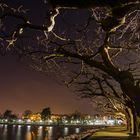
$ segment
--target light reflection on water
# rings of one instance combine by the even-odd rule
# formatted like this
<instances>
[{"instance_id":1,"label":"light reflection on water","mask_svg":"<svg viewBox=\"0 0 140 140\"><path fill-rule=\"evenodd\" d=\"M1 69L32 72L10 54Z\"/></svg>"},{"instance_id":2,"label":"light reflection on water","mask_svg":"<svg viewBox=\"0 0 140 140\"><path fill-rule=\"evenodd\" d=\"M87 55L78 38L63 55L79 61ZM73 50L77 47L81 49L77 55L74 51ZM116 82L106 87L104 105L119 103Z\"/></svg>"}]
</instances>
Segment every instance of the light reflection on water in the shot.
<instances>
[{"instance_id":1,"label":"light reflection on water","mask_svg":"<svg viewBox=\"0 0 140 140\"><path fill-rule=\"evenodd\" d=\"M68 131L69 131L68 127L64 127L64 136L68 135Z\"/></svg>"},{"instance_id":2,"label":"light reflection on water","mask_svg":"<svg viewBox=\"0 0 140 140\"><path fill-rule=\"evenodd\" d=\"M31 140L32 138L30 130L31 130L31 126L29 124L27 127L26 136L26 140Z\"/></svg>"},{"instance_id":3,"label":"light reflection on water","mask_svg":"<svg viewBox=\"0 0 140 140\"><path fill-rule=\"evenodd\" d=\"M78 133L76 134L80 133L80 128L75 128L75 133Z\"/></svg>"},{"instance_id":4,"label":"light reflection on water","mask_svg":"<svg viewBox=\"0 0 140 140\"><path fill-rule=\"evenodd\" d=\"M83 130L83 128L77 127L73 127L53 126L55 127L49 126L41 126L21 125L4 125L0 124L0 140L56 140L60 137L66 136L75 133L80 133L81 130Z\"/></svg>"},{"instance_id":5,"label":"light reflection on water","mask_svg":"<svg viewBox=\"0 0 140 140\"><path fill-rule=\"evenodd\" d=\"M21 134L21 125L18 125L17 131L16 135L17 133L16 138L18 140L20 140Z\"/></svg>"},{"instance_id":6,"label":"light reflection on water","mask_svg":"<svg viewBox=\"0 0 140 140\"><path fill-rule=\"evenodd\" d=\"M2 129L3 133L3 140L6 140L7 138L7 134L8 128L7 130L7 125L3 125Z\"/></svg>"}]
</instances>

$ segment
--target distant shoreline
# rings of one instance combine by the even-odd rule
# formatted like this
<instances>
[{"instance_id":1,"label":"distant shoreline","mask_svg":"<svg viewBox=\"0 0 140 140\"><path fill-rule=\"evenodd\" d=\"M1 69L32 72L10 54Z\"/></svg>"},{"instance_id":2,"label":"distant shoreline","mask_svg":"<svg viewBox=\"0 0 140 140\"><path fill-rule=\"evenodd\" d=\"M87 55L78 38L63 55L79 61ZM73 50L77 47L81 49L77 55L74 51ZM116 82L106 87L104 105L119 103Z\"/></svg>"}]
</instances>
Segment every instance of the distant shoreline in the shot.
<instances>
[{"instance_id":1,"label":"distant shoreline","mask_svg":"<svg viewBox=\"0 0 140 140\"><path fill-rule=\"evenodd\" d=\"M56 127L60 126L61 127L67 127L65 126L72 127L91 127L102 128L107 126L101 125L87 125L77 124L79 125L75 124L77 125L71 124L65 124L67 125L61 124L40 124L26 123L9 123L11 122L7 123L1 123L0 121L0 124L7 125L24 125L22 126L26 125L25 126L31 125L29 126L48 126L52 127L50 126Z\"/></svg>"}]
</instances>

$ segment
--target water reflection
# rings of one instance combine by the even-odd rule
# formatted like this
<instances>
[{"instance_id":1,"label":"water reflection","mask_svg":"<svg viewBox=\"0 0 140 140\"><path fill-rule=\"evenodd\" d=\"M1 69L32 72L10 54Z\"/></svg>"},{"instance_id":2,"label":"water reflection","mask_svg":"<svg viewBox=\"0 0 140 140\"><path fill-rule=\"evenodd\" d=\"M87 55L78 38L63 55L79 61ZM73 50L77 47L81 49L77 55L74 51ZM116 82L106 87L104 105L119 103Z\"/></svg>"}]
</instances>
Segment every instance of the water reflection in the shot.
<instances>
[{"instance_id":1,"label":"water reflection","mask_svg":"<svg viewBox=\"0 0 140 140\"><path fill-rule=\"evenodd\" d=\"M3 128L3 134L6 135L7 135L7 130L8 132L7 125L4 125Z\"/></svg>"},{"instance_id":2,"label":"water reflection","mask_svg":"<svg viewBox=\"0 0 140 140\"><path fill-rule=\"evenodd\" d=\"M4 140L8 139L7 138L7 133L8 129L6 128L9 126L5 125L2 127L3 139Z\"/></svg>"},{"instance_id":3,"label":"water reflection","mask_svg":"<svg viewBox=\"0 0 140 140\"><path fill-rule=\"evenodd\" d=\"M43 132L43 128L44 127L40 126L38 128L37 136L38 140L42 140L43 138L42 139L43 134L42 136Z\"/></svg>"},{"instance_id":4,"label":"water reflection","mask_svg":"<svg viewBox=\"0 0 140 140\"><path fill-rule=\"evenodd\" d=\"M47 126L40 126L24 125L0 125L0 140L56 140L60 137L61 137L75 133L79 133L84 129L80 127L79 128L71 127L56 126L52 127Z\"/></svg>"},{"instance_id":5,"label":"water reflection","mask_svg":"<svg viewBox=\"0 0 140 140\"><path fill-rule=\"evenodd\" d=\"M11 126L13 127L12 130L12 135L15 135L16 131L16 125Z\"/></svg>"},{"instance_id":6,"label":"water reflection","mask_svg":"<svg viewBox=\"0 0 140 140\"><path fill-rule=\"evenodd\" d=\"M31 126L29 124L27 127L26 136L26 140L32 140L31 131Z\"/></svg>"},{"instance_id":7,"label":"water reflection","mask_svg":"<svg viewBox=\"0 0 140 140\"><path fill-rule=\"evenodd\" d=\"M52 127L49 127L43 128L43 126L35 127L27 126L26 139L27 140L51 140L52 134Z\"/></svg>"},{"instance_id":8,"label":"water reflection","mask_svg":"<svg viewBox=\"0 0 140 140\"><path fill-rule=\"evenodd\" d=\"M20 140L21 134L21 125L18 125L17 129L17 133L15 134L17 134L16 139L19 140Z\"/></svg>"},{"instance_id":9,"label":"water reflection","mask_svg":"<svg viewBox=\"0 0 140 140\"><path fill-rule=\"evenodd\" d=\"M66 128L65 126L64 131L64 136L68 135L68 131L69 131L67 126Z\"/></svg>"},{"instance_id":10,"label":"water reflection","mask_svg":"<svg viewBox=\"0 0 140 140\"><path fill-rule=\"evenodd\" d=\"M80 128L75 128L75 133L80 133Z\"/></svg>"},{"instance_id":11,"label":"water reflection","mask_svg":"<svg viewBox=\"0 0 140 140\"><path fill-rule=\"evenodd\" d=\"M27 130L28 132L31 128L31 126L29 125L27 125Z\"/></svg>"},{"instance_id":12,"label":"water reflection","mask_svg":"<svg viewBox=\"0 0 140 140\"><path fill-rule=\"evenodd\" d=\"M44 140L51 140L53 135L53 127L46 127L45 130L44 136Z\"/></svg>"}]
</instances>

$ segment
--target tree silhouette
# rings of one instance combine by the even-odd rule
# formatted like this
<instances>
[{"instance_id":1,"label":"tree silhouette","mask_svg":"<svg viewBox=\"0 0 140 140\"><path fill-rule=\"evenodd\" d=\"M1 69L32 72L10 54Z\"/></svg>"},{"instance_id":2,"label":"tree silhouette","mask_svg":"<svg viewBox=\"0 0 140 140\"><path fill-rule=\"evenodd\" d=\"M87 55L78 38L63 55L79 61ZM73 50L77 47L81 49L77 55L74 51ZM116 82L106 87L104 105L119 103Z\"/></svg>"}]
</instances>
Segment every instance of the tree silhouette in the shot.
<instances>
[{"instance_id":1,"label":"tree silhouette","mask_svg":"<svg viewBox=\"0 0 140 140\"><path fill-rule=\"evenodd\" d=\"M1 3L1 9L2 13L0 17L1 21L0 37L2 46L1 49L5 48L9 48L12 46L19 46L14 49L22 56L26 56L33 60L35 69L39 71L49 72L50 71L59 72L64 78L68 86L70 86L78 81L79 84L87 78L86 82L92 81L93 83L85 84L87 85L92 84L92 91L88 86L84 87L86 91L90 91L87 95L90 93L98 95L103 95L110 100L114 102L114 98L120 102L123 103L125 111L128 115L131 121L132 127L132 132L134 135L138 135L138 127L140 123L139 119L140 115L140 102L139 71L140 66L139 55L139 6L140 2L136 0L115 0L115 2L111 0L103 0L101 1L97 0L93 1L89 0L85 1L75 0L64 1L66 0L49 0L50 4L47 9L47 25L40 26L32 23L22 14L20 10L11 8ZM59 8L75 9L88 8L86 18L86 19L82 24L81 22L76 24L71 22L70 24L66 22L63 14L59 13ZM25 39L23 35L26 35L25 29L33 29L43 31L41 35L34 36L30 43L23 43ZM15 28L11 32L5 31L6 25L3 23L9 21L13 18L21 22L16 21ZM60 23L55 20L55 16L59 16L61 20L65 23L66 28L59 29L53 28ZM82 18L81 11L77 11L79 13L77 18ZM62 12L66 12L63 9ZM19 43L22 42L22 45ZM35 44L35 47L32 45ZM44 115L43 119L45 119Z\"/></svg>"},{"instance_id":2,"label":"tree silhouette","mask_svg":"<svg viewBox=\"0 0 140 140\"><path fill-rule=\"evenodd\" d=\"M28 119L32 114L33 112L30 110L28 109L24 111L23 115L24 119Z\"/></svg>"},{"instance_id":3,"label":"tree silhouette","mask_svg":"<svg viewBox=\"0 0 140 140\"><path fill-rule=\"evenodd\" d=\"M17 115L12 113L12 110L6 110L3 114L3 118L9 120L7 121L12 121L13 119L17 119Z\"/></svg>"},{"instance_id":4,"label":"tree silhouette","mask_svg":"<svg viewBox=\"0 0 140 140\"><path fill-rule=\"evenodd\" d=\"M50 107L46 107L48 108L44 108L41 113L41 117L43 121L44 120L49 119L51 114L51 110Z\"/></svg>"},{"instance_id":5,"label":"tree silhouette","mask_svg":"<svg viewBox=\"0 0 140 140\"><path fill-rule=\"evenodd\" d=\"M12 111L11 110L6 110L3 114L3 116L5 119L9 119L11 117L12 113Z\"/></svg>"}]
</instances>

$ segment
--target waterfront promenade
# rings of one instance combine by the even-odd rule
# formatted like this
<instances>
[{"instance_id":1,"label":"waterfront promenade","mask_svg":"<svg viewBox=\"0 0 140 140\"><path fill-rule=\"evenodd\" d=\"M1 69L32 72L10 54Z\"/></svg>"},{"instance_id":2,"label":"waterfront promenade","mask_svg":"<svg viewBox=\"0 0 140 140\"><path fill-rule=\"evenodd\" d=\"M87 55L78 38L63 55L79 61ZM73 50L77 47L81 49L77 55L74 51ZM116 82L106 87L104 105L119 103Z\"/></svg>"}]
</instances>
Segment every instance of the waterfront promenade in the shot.
<instances>
[{"instance_id":1,"label":"waterfront promenade","mask_svg":"<svg viewBox=\"0 0 140 140\"><path fill-rule=\"evenodd\" d=\"M100 130L94 133L87 138L82 140L140 140L140 138L138 137L133 136L130 134L128 132L125 127L107 127L107 128Z\"/></svg>"},{"instance_id":2,"label":"waterfront promenade","mask_svg":"<svg viewBox=\"0 0 140 140\"><path fill-rule=\"evenodd\" d=\"M113 126L109 127L103 127L99 129L94 129L88 130L84 132L77 134L73 134L69 136L67 136L63 138L57 139L60 140L140 140L140 138L138 137L132 136L126 129L126 127L118 126Z\"/></svg>"}]
</instances>

